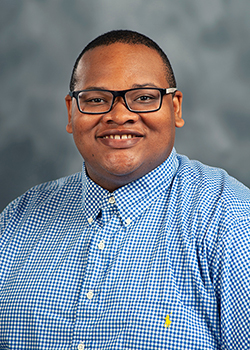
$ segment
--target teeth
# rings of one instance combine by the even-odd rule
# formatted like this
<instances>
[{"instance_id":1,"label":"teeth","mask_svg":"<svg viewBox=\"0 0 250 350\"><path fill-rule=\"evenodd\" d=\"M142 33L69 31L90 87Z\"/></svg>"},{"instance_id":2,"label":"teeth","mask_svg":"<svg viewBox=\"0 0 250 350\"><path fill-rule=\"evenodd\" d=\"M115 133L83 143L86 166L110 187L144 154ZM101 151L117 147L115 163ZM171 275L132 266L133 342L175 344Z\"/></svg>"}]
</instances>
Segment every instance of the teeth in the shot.
<instances>
[{"instance_id":1,"label":"teeth","mask_svg":"<svg viewBox=\"0 0 250 350\"><path fill-rule=\"evenodd\" d=\"M125 134L121 135L108 135L104 136L105 139L109 139L107 138L114 139L130 139L134 137L135 137L135 135L129 134Z\"/></svg>"}]
</instances>

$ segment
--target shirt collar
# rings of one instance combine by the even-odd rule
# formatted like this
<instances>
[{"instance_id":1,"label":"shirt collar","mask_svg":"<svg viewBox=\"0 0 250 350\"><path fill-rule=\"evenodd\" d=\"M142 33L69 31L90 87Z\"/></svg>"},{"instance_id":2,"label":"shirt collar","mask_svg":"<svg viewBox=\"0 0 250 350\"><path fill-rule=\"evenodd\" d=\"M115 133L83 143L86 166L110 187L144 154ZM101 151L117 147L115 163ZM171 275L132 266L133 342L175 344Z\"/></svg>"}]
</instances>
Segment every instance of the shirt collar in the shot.
<instances>
[{"instance_id":1,"label":"shirt collar","mask_svg":"<svg viewBox=\"0 0 250 350\"><path fill-rule=\"evenodd\" d=\"M95 220L100 210L109 204L109 198L114 197L117 208L122 221L125 226L130 225L155 199L163 189L167 189L171 183L174 176L178 168L178 161L175 149L174 147L172 151L166 160L156 168L144 176L124 186L119 188L112 193L102 188L91 180L86 173L85 165L83 164L82 178L83 188L83 206L86 214L86 218L89 222Z\"/></svg>"}]
</instances>

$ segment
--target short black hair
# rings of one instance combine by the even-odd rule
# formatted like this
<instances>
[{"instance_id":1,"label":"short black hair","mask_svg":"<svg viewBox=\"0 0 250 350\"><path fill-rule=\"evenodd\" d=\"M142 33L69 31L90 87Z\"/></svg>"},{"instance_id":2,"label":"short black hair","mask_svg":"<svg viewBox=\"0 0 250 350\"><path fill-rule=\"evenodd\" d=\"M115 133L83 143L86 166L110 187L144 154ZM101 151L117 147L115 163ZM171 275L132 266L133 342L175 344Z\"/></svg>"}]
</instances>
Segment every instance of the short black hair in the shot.
<instances>
[{"instance_id":1,"label":"short black hair","mask_svg":"<svg viewBox=\"0 0 250 350\"><path fill-rule=\"evenodd\" d=\"M170 87L176 87L176 82L175 78L174 73L169 60L167 56L164 52L159 46L158 44L148 37L144 35L134 31L128 30L113 30L103 34L99 36L90 42L82 51L77 58L75 63L73 69L70 82L70 91L74 90L76 83L76 71L80 60L84 54L88 51L100 46L107 46L116 43L132 44L136 45L141 44L153 49L157 51L166 67L166 77Z\"/></svg>"}]
</instances>

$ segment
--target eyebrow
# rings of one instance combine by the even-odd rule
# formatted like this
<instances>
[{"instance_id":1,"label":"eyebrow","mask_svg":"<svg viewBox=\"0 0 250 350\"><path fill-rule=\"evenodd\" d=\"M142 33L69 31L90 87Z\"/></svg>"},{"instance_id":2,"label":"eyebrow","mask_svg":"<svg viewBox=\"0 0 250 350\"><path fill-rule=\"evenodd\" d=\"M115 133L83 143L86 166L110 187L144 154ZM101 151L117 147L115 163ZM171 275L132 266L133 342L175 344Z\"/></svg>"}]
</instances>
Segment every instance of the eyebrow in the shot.
<instances>
[{"instance_id":1,"label":"eyebrow","mask_svg":"<svg viewBox=\"0 0 250 350\"><path fill-rule=\"evenodd\" d=\"M89 86L84 89L82 90L107 90L107 88L102 86Z\"/></svg>"},{"instance_id":2,"label":"eyebrow","mask_svg":"<svg viewBox=\"0 0 250 350\"><path fill-rule=\"evenodd\" d=\"M133 84L131 88L140 88L153 87L158 88L158 86L157 86L153 83L138 84L134 83L136 84ZM85 90L111 90L103 86L89 86L84 89Z\"/></svg>"},{"instance_id":3,"label":"eyebrow","mask_svg":"<svg viewBox=\"0 0 250 350\"><path fill-rule=\"evenodd\" d=\"M133 83L132 88L141 88L150 87L154 87L158 88L158 86L157 86L153 83L147 83L145 84L134 84Z\"/></svg>"}]
</instances>

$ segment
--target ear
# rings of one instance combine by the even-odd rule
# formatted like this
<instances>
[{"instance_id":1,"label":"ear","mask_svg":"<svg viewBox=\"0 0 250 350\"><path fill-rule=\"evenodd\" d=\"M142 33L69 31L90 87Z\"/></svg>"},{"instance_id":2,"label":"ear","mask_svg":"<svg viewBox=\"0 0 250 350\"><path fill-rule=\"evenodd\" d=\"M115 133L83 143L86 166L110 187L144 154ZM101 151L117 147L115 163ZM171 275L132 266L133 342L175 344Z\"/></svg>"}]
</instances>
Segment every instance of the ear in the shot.
<instances>
[{"instance_id":1,"label":"ear","mask_svg":"<svg viewBox=\"0 0 250 350\"><path fill-rule=\"evenodd\" d=\"M72 129L72 98L68 95L66 95L65 100L67 110L68 114L68 124L66 126L66 130L68 133L72 133L73 132Z\"/></svg>"},{"instance_id":2,"label":"ear","mask_svg":"<svg viewBox=\"0 0 250 350\"><path fill-rule=\"evenodd\" d=\"M182 118L182 102L183 94L178 90L177 89L173 98L173 103L175 119L175 126L179 128L181 128L184 124L185 123L183 119Z\"/></svg>"}]
</instances>

